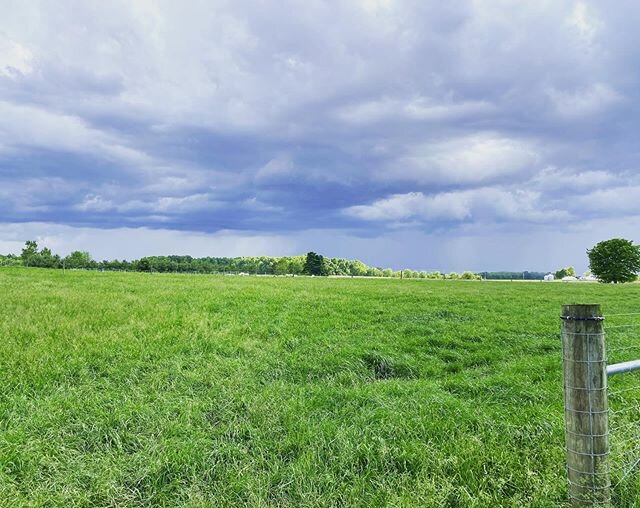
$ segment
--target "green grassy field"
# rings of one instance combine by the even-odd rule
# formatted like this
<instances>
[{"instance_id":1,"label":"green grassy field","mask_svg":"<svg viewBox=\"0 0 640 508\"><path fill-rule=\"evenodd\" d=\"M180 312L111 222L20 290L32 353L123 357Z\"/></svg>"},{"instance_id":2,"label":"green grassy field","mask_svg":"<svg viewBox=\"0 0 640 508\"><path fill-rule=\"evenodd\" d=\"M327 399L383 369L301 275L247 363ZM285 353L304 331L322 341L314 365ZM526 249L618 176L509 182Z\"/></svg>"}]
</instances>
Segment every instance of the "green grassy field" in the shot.
<instances>
[{"instance_id":1,"label":"green grassy field","mask_svg":"<svg viewBox=\"0 0 640 508\"><path fill-rule=\"evenodd\" d=\"M566 497L563 443L563 409L558 315L562 303L601 303L606 314L639 311L640 285L608 286L595 284L232 277L68 272L16 268L0 270L0 506L212 506L424 506L429 507L562 506ZM633 506L634 484L615 492L618 505ZM633 342L632 333L616 337L620 344Z\"/></svg>"}]
</instances>

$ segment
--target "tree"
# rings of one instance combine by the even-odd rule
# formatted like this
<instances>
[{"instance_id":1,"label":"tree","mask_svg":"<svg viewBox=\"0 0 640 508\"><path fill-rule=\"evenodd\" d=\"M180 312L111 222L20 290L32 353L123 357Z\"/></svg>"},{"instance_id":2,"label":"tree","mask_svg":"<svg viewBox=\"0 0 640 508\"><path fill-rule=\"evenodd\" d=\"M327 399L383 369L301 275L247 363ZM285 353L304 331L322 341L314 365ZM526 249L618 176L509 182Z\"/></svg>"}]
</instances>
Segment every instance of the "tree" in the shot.
<instances>
[{"instance_id":1,"label":"tree","mask_svg":"<svg viewBox=\"0 0 640 508\"><path fill-rule=\"evenodd\" d=\"M284 258L279 258L276 262L274 268L274 273L277 275L284 275L290 273L290 264L288 260L289 259L282 257Z\"/></svg>"},{"instance_id":2,"label":"tree","mask_svg":"<svg viewBox=\"0 0 640 508\"><path fill-rule=\"evenodd\" d=\"M569 267L565 267L557 271L556 271L554 275L556 279L561 279L568 276L572 276L575 277L576 273L574 267L570 266Z\"/></svg>"},{"instance_id":3,"label":"tree","mask_svg":"<svg viewBox=\"0 0 640 508\"><path fill-rule=\"evenodd\" d=\"M367 274L367 269L368 269L367 265L358 260L355 260L350 263L349 270L349 275L356 276L362 276Z\"/></svg>"},{"instance_id":4,"label":"tree","mask_svg":"<svg viewBox=\"0 0 640 508\"><path fill-rule=\"evenodd\" d=\"M92 261L91 257L89 253L84 251L74 251L64 258L64 263L66 268L90 268Z\"/></svg>"},{"instance_id":5,"label":"tree","mask_svg":"<svg viewBox=\"0 0 640 508\"><path fill-rule=\"evenodd\" d=\"M304 273L308 275L324 276L328 274L327 268L325 262L324 257L314 252L309 252L306 257L304 268Z\"/></svg>"},{"instance_id":6,"label":"tree","mask_svg":"<svg viewBox=\"0 0 640 508\"><path fill-rule=\"evenodd\" d=\"M34 266L49 268L59 268L61 262L60 258L57 254L53 254L49 248L43 248L37 256L35 260Z\"/></svg>"},{"instance_id":7,"label":"tree","mask_svg":"<svg viewBox=\"0 0 640 508\"><path fill-rule=\"evenodd\" d=\"M295 275L303 273L304 270L305 258L301 256L297 256L290 258L290 264L289 266L291 273Z\"/></svg>"},{"instance_id":8,"label":"tree","mask_svg":"<svg viewBox=\"0 0 640 508\"><path fill-rule=\"evenodd\" d=\"M7 255L1 255L0 253L0 266L19 266L23 264L23 262L21 258L17 256L11 254Z\"/></svg>"},{"instance_id":9,"label":"tree","mask_svg":"<svg viewBox=\"0 0 640 508\"><path fill-rule=\"evenodd\" d=\"M141 258L137 263L137 269L138 271L149 272L151 271L151 263L148 258Z\"/></svg>"},{"instance_id":10,"label":"tree","mask_svg":"<svg viewBox=\"0 0 640 508\"><path fill-rule=\"evenodd\" d=\"M25 246L22 250L21 254L21 258L25 266L29 266L33 264L35 259L38 254L38 246L36 241L31 240L26 242Z\"/></svg>"},{"instance_id":11,"label":"tree","mask_svg":"<svg viewBox=\"0 0 640 508\"><path fill-rule=\"evenodd\" d=\"M600 242L587 252L589 259L589 268L599 281L607 283L622 283L634 281L640 271L640 246L635 245L629 240L616 238Z\"/></svg>"}]
</instances>

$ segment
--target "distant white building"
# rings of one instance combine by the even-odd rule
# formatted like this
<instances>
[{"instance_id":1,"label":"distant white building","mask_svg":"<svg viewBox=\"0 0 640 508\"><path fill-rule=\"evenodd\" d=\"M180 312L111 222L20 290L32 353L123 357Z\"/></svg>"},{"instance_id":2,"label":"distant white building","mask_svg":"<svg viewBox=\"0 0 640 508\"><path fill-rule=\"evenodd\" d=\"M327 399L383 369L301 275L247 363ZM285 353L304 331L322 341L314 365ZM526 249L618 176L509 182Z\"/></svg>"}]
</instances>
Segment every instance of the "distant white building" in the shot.
<instances>
[{"instance_id":1,"label":"distant white building","mask_svg":"<svg viewBox=\"0 0 640 508\"><path fill-rule=\"evenodd\" d=\"M585 281L596 281L598 280L594 275L589 273L586 273L580 277L580 280Z\"/></svg>"},{"instance_id":2,"label":"distant white building","mask_svg":"<svg viewBox=\"0 0 640 508\"><path fill-rule=\"evenodd\" d=\"M555 279L555 278L554 274L550 273L548 273L548 274L544 276L544 281L554 281Z\"/></svg>"},{"instance_id":3,"label":"distant white building","mask_svg":"<svg viewBox=\"0 0 640 508\"><path fill-rule=\"evenodd\" d=\"M561 280L566 282L579 281L577 280L579 279L574 276L566 276L561 279Z\"/></svg>"}]
</instances>

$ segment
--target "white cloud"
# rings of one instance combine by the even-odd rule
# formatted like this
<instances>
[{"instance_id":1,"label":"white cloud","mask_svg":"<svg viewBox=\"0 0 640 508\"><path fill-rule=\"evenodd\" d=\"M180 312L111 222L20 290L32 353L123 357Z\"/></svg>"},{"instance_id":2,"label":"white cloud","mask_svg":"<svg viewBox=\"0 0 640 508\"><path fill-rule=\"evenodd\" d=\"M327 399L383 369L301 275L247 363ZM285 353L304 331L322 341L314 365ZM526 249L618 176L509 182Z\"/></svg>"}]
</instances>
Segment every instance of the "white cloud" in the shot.
<instances>
[{"instance_id":1,"label":"white cloud","mask_svg":"<svg viewBox=\"0 0 640 508\"><path fill-rule=\"evenodd\" d=\"M260 213L269 212L281 212L286 211L280 206L274 206L266 203L260 200L255 196L244 200L241 204L244 209Z\"/></svg>"},{"instance_id":2,"label":"white cloud","mask_svg":"<svg viewBox=\"0 0 640 508\"><path fill-rule=\"evenodd\" d=\"M0 77L5 76L11 78L18 77L19 74L30 74L33 69L33 53L26 47L5 37L0 32Z\"/></svg>"},{"instance_id":3,"label":"white cloud","mask_svg":"<svg viewBox=\"0 0 640 508\"><path fill-rule=\"evenodd\" d=\"M582 193L586 191L590 191L604 187L607 187L620 180L620 177L608 171L598 170L587 170L581 171L568 168L563 168L547 167L534 175L527 185L541 191L562 191L564 196L574 194L578 192Z\"/></svg>"},{"instance_id":4,"label":"white cloud","mask_svg":"<svg viewBox=\"0 0 640 508\"><path fill-rule=\"evenodd\" d=\"M552 103L554 109L559 116L570 119L594 115L602 112L622 101L623 97L609 85L605 83L595 83L584 88L571 90L562 90L552 87L547 90L547 94Z\"/></svg>"},{"instance_id":5,"label":"white cloud","mask_svg":"<svg viewBox=\"0 0 640 508\"><path fill-rule=\"evenodd\" d=\"M601 23L586 3L582 1L575 2L574 7L567 19L568 25L576 31L577 35L587 43L592 43L594 39L597 35L601 27Z\"/></svg>"},{"instance_id":6,"label":"white cloud","mask_svg":"<svg viewBox=\"0 0 640 508\"><path fill-rule=\"evenodd\" d=\"M238 182L239 178L233 175L226 175L213 168L201 168L188 163L175 162L162 157L157 157L137 147L127 137L96 128L79 117L48 110L38 106L20 105L0 100L0 157L14 152L28 152L33 148L87 155L112 164L122 171L134 175L140 179L142 187L138 191L147 192L171 192L193 190L196 186L201 189L214 179L217 188L229 186L230 182ZM128 189L119 189L118 194L126 193ZM79 181L83 175L77 175Z\"/></svg>"},{"instance_id":7,"label":"white cloud","mask_svg":"<svg viewBox=\"0 0 640 508\"><path fill-rule=\"evenodd\" d=\"M196 194L177 197L166 196L164 197L158 197L145 201L140 199L119 202L117 203L110 199L106 199L100 195L90 194L85 197L81 203L75 206L76 209L82 211L96 211L100 212L112 210L122 212L147 212L155 214L172 214L214 209L220 207L222 203L216 202L210 194Z\"/></svg>"},{"instance_id":8,"label":"white cloud","mask_svg":"<svg viewBox=\"0 0 640 508\"><path fill-rule=\"evenodd\" d=\"M90 194L85 196L82 202L74 207L81 211L93 211L100 212L112 210L116 210L116 206L113 201L106 199L100 195Z\"/></svg>"},{"instance_id":9,"label":"white cloud","mask_svg":"<svg viewBox=\"0 0 640 508\"><path fill-rule=\"evenodd\" d=\"M538 147L532 142L491 133L483 133L468 136L412 146L406 154L391 162L379 177L385 180L401 180L419 183L453 183L460 184L486 182L504 177L517 175L525 171L530 171L541 158Z\"/></svg>"},{"instance_id":10,"label":"white cloud","mask_svg":"<svg viewBox=\"0 0 640 508\"><path fill-rule=\"evenodd\" d=\"M415 219L423 221L445 220L456 221L473 220L478 221L507 220L524 221L545 221L569 218L569 213L554 209L546 209L540 199L540 194L536 192L518 190L514 191L486 187L471 190L442 193L430 196L417 192L394 195L388 198L379 200L369 205L361 205L350 207L345 210L346 214L360 219L372 221L405 221Z\"/></svg>"},{"instance_id":11,"label":"white cloud","mask_svg":"<svg viewBox=\"0 0 640 508\"><path fill-rule=\"evenodd\" d=\"M492 105L484 101L468 101L454 102L447 99L439 101L422 97L418 97L410 99L395 99L386 97L376 100L363 102L350 105L339 108L336 115L342 121L355 125L368 125L391 120L409 120L430 122L458 120L465 117L488 113L494 109Z\"/></svg>"},{"instance_id":12,"label":"white cloud","mask_svg":"<svg viewBox=\"0 0 640 508\"><path fill-rule=\"evenodd\" d=\"M612 214L631 215L640 214L640 201L637 196L640 196L640 185L629 185L622 187L615 187L595 190L585 195L578 196L571 200L571 204L577 210L594 212L608 215Z\"/></svg>"},{"instance_id":13,"label":"white cloud","mask_svg":"<svg viewBox=\"0 0 640 508\"><path fill-rule=\"evenodd\" d=\"M359 2L365 11L371 14L376 14L381 11L385 12L393 8L393 7L397 2L394 0L359 0Z\"/></svg>"},{"instance_id":14,"label":"white cloud","mask_svg":"<svg viewBox=\"0 0 640 508\"><path fill-rule=\"evenodd\" d=\"M295 171L295 166L291 157L287 155L281 155L272 159L258 170L255 175L255 179L259 182L267 182L272 180L276 180L292 175Z\"/></svg>"},{"instance_id":15,"label":"white cloud","mask_svg":"<svg viewBox=\"0 0 640 508\"><path fill-rule=\"evenodd\" d=\"M145 153L125 145L125 141L112 134L108 134L87 124L84 120L73 115L56 113L36 106L18 105L5 101L0 101L0 148L7 150L29 147L33 147L72 152L94 154L113 161L138 166L152 163L152 158Z\"/></svg>"},{"instance_id":16,"label":"white cloud","mask_svg":"<svg viewBox=\"0 0 640 508\"><path fill-rule=\"evenodd\" d=\"M440 194L435 196L426 196L419 191L406 194L398 194L376 201L370 205L360 205L349 207L344 211L349 215L366 220L399 221L415 218L421 218L427 220L434 220L440 218L456 220L462 220L470 216L471 212L467 196L459 194L455 195Z\"/></svg>"}]
</instances>

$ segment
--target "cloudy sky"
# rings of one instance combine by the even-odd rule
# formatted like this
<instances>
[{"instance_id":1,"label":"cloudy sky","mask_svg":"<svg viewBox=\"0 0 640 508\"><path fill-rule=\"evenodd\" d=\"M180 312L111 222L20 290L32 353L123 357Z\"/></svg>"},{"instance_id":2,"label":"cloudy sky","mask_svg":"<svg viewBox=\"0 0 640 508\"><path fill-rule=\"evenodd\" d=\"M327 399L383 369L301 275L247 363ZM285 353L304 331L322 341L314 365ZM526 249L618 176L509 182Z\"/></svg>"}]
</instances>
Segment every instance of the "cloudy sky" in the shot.
<instances>
[{"instance_id":1,"label":"cloudy sky","mask_svg":"<svg viewBox=\"0 0 640 508\"><path fill-rule=\"evenodd\" d=\"M636 2L536 1L321 0L39 1L0 0L0 252L17 251L26 239L35 238L63 254L73 249L90 250L97 259L173 253L200 255L289 255L315 250L327 255L358 258L372 265L446 270L553 269L568 263L586 269L586 249L598 241L617 236L640 240L640 110L640 7Z\"/></svg>"}]
</instances>

